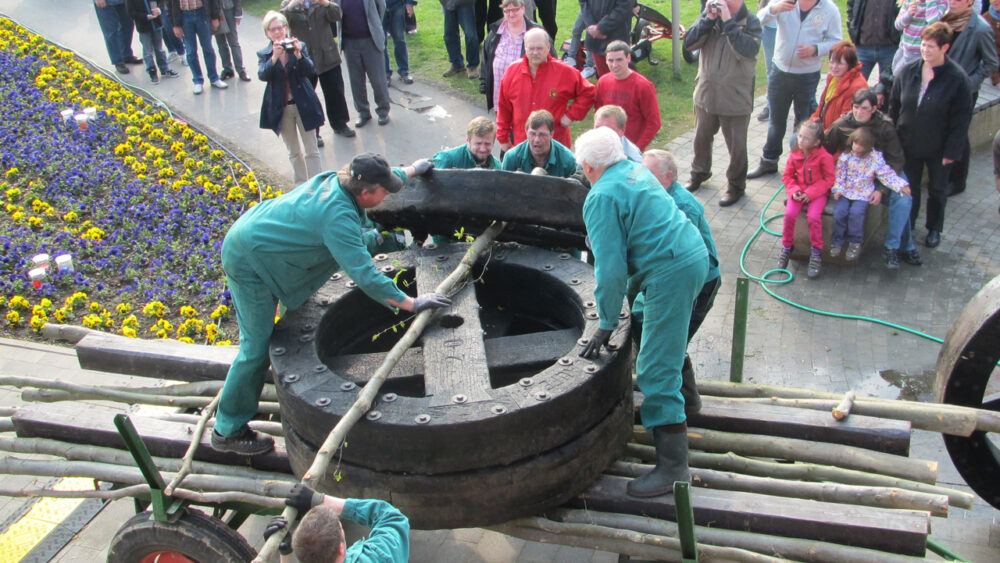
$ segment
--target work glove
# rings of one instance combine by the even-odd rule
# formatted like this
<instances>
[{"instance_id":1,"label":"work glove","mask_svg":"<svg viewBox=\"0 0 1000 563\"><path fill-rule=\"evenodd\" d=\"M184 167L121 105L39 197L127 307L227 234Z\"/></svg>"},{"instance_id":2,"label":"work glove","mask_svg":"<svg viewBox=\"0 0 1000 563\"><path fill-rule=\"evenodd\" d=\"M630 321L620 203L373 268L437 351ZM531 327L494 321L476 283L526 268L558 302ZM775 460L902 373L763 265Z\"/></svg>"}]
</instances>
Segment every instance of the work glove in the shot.
<instances>
[{"instance_id":1,"label":"work glove","mask_svg":"<svg viewBox=\"0 0 1000 563\"><path fill-rule=\"evenodd\" d=\"M285 518L279 515L272 518L267 525L263 533L265 541L272 535L287 527L287 522ZM278 547L280 555L290 555L293 551L291 543L292 533L287 533Z\"/></svg>"},{"instance_id":2,"label":"work glove","mask_svg":"<svg viewBox=\"0 0 1000 563\"><path fill-rule=\"evenodd\" d=\"M425 174L429 171L434 167L433 162L427 159L419 159L413 162L412 167L414 168L417 175L421 175Z\"/></svg>"},{"instance_id":3,"label":"work glove","mask_svg":"<svg viewBox=\"0 0 1000 563\"><path fill-rule=\"evenodd\" d=\"M608 345L612 332L611 330L599 328L591 337L589 341L579 356L585 358L595 358L599 356L600 347Z\"/></svg>"},{"instance_id":4,"label":"work glove","mask_svg":"<svg viewBox=\"0 0 1000 563\"><path fill-rule=\"evenodd\" d=\"M323 501L324 495L315 491L306 485L299 483L293 486L285 500L285 504L289 506L297 509L300 515L304 514L313 507L320 505Z\"/></svg>"},{"instance_id":5,"label":"work glove","mask_svg":"<svg viewBox=\"0 0 1000 563\"><path fill-rule=\"evenodd\" d=\"M419 296L414 299L414 305L412 311L415 315L416 314L428 309L434 309L449 306L453 303L450 298L440 293L434 293L429 293Z\"/></svg>"}]
</instances>

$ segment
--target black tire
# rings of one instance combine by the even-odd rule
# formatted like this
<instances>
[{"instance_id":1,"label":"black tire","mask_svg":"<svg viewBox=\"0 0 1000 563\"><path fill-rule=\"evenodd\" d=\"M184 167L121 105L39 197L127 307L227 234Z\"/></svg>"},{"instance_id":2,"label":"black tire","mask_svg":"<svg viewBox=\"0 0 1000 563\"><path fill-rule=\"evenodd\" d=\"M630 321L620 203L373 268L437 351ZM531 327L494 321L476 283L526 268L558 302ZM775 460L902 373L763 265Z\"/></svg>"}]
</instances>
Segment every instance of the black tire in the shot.
<instances>
[{"instance_id":1,"label":"black tire","mask_svg":"<svg viewBox=\"0 0 1000 563\"><path fill-rule=\"evenodd\" d=\"M128 520L117 532L111 542L107 558L107 563L141 563L146 558L160 552L180 554L193 561L204 563L231 562L251 562L258 554L241 535L221 521L194 510L187 510L176 522L162 522L154 520L150 511L140 513Z\"/></svg>"},{"instance_id":2,"label":"black tire","mask_svg":"<svg viewBox=\"0 0 1000 563\"><path fill-rule=\"evenodd\" d=\"M994 375L1000 354L1000 276L990 282L971 299L950 329L940 352L937 365L936 400L944 403L1000 411L1000 398L987 396L990 380ZM944 442L955 466L966 482L977 494L994 507L1000 509L1000 450L996 437L978 431L967 437L944 435Z\"/></svg>"}]
</instances>

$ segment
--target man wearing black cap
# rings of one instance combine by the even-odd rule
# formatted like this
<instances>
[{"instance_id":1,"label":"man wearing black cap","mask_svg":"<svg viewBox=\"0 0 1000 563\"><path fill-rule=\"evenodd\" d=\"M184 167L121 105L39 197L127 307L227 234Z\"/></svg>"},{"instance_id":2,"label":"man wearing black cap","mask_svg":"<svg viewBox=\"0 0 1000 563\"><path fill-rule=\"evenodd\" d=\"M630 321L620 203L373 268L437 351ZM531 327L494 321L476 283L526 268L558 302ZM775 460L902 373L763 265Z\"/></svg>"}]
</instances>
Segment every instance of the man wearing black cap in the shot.
<instances>
[{"instance_id":1,"label":"man wearing black cap","mask_svg":"<svg viewBox=\"0 0 1000 563\"><path fill-rule=\"evenodd\" d=\"M239 351L229 370L220 400L211 443L215 450L248 455L266 454L273 446L273 440L250 429L246 424L255 414L269 364L268 345L274 324L274 313L279 299L289 310L299 307L337 271L341 270L376 302L416 313L426 309L447 306L451 301L441 294L431 293L412 298L403 293L393 282L374 267L362 237L367 221L366 209L379 205L388 194L398 192L409 177L427 172L434 165L424 158L405 168L390 168L383 157L372 154L363 154L354 158L350 165L338 171L319 174L286 195L260 203L246 212L232 225L223 242L222 261L239 326Z\"/></svg>"}]
</instances>

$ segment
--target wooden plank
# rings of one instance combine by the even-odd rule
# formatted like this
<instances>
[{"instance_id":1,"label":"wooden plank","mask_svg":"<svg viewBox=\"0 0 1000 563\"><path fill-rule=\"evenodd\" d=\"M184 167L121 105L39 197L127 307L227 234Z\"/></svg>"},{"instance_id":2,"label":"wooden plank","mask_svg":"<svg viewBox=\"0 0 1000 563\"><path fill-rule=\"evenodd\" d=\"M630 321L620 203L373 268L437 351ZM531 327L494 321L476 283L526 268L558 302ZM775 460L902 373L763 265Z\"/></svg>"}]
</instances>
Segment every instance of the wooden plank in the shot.
<instances>
[{"instance_id":1,"label":"wooden plank","mask_svg":"<svg viewBox=\"0 0 1000 563\"><path fill-rule=\"evenodd\" d=\"M224 380L230 365L237 353L237 347L207 346L185 343L173 340L141 340L112 335L87 335L76 344L78 361L83 369L155 378L192 382L210 380Z\"/></svg>"},{"instance_id":2,"label":"wooden plank","mask_svg":"<svg viewBox=\"0 0 1000 563\"><path fill-rule=\"evenodd\" d=\"M896 510L776 497L751 493L693 488L691 492L696 524L728 529L830 542L916 556L923 556L930 527L930 515L926 511ZM628 496L626 490L628 479L604 474L586 491L566 505L571 507L599 511L633 514L676 521L676 510L673 494L643 499Z\"/></svg>"},{"instance_id":3,"label":"wooden plank","mask_svg":"<svg viewBox=\"0 0 1000 563\"><path fill-rule=\"evenodd\" d=\"M32 437L47 438L68 442L124 449L124 444L113 423L113 418L106 413L94 414L89 410L78 407L70 409L64 407L46 406L44 410L32 408L19 409L14 419L14 426L18 436L24 438ZM188 448L195 425L129 415L152 456L182 458ZM196 460L223 464L247 466L262 470L291 473L283 438L275 437L275 449L270 453L249 458L215 451L210 444L210 433L206 432L195 455Z\"/></svg>"},{"instance_id":4,"label":"wooden plank","mask_svg":"<svg viewBox=\"0 0 1000 563\"><path fill-rule=\"evenodd\" d=\"M688 416L689 426L714 430L795 438L846 445L904 456L909 454L911 423L907 422L852 414L842 421L836 421L829 412L797 408L747 403L718 397L702 396L702 410L697 414Z\"/></svg>"}]
</instances>

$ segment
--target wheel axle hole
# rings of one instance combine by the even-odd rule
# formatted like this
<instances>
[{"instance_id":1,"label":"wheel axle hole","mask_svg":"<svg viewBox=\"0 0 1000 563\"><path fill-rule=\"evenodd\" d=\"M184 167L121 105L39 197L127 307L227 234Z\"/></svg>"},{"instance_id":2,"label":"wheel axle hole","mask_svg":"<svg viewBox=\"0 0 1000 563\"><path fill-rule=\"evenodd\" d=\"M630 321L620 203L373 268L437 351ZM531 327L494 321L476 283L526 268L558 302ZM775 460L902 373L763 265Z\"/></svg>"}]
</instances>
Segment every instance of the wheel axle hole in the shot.
<instances>
[{"instance_id":1,"label":"wheel axle hole","mask_svg":"<svg viewBox=\"0 0 1000 563\"><path fill-rule=\"evenodd\" d=\"M454 315L443 315L439 321L439 325L444 328L451 329L457 328L464 324L464 320L462 317Z\"/></svg>"}]
</instances>

